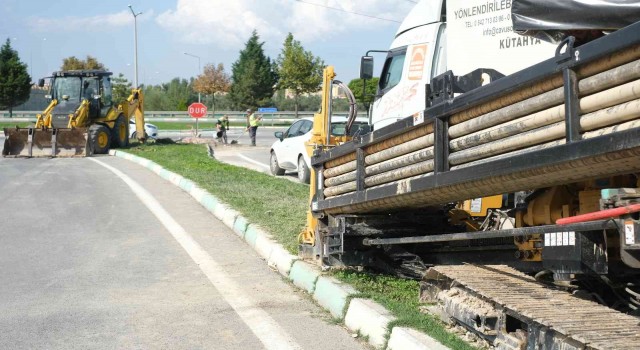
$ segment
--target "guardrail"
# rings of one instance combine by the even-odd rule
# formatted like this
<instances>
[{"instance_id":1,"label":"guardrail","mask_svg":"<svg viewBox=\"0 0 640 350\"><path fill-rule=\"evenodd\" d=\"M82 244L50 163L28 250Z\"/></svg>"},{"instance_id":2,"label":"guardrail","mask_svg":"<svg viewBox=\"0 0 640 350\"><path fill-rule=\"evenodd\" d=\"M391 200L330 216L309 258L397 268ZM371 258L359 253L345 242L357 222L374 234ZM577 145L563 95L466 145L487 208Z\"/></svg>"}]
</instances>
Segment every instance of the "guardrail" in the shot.
<instances>
[{"instance_id":1,"label":"guardrail","mask_svg":"<svg viewBox=\"0 0 640 350\"><path fill-rule=\"evenodd\" d=\"M145 118L147 122L195 123L195 119L190 117L186 111L145 111ZM256 113L264 118L262 120L262 125L287 125L292 123L296 120L295 112L283 111L284 112L264 113ZM9 111L0 111L0 123L35 122L37 113L38 115L42 111L13 111L13 117L9 118ZM215 123L218 119L224 115L228 115L230 123L246 123L246 117L245 113L234 111L216 111L215 116L211 112L204 117L199 119L199 122L210 123ZM313 117L314 112L298 112L298 119L306 117ZM359 113L359 116L366 116L366 113Z\"/></svg>"}]
</instances>

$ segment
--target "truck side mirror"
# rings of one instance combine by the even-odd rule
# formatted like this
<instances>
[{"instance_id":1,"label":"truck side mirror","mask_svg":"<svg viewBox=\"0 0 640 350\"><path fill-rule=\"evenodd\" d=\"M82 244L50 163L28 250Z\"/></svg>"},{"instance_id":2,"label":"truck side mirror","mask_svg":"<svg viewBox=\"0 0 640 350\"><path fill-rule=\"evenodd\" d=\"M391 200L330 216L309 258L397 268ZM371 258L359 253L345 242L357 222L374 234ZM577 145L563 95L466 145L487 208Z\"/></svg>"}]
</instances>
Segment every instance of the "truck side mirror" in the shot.
<instances>
[{"instance_id":1,"label":"truck side mirror","mask_svg":"<svg viewBox=\"0 0 640 350\"><path fill-rule=\"evenodd\" d=\"M362 56L361 59L360 74L360 78L363 79L371 79L373 76L374 60L372 56Z\"/></svg>"},{"instance_id":2,"label":"truck side mirror","mask_svg":"<svg viewBox=\"0 0 640 350\"><path fill-rule=\"evenodd\" d=\"M38 87L44 87L44 83L45 83L44 79L39 79L38 82Z\"/></svg>"}]
</instances>

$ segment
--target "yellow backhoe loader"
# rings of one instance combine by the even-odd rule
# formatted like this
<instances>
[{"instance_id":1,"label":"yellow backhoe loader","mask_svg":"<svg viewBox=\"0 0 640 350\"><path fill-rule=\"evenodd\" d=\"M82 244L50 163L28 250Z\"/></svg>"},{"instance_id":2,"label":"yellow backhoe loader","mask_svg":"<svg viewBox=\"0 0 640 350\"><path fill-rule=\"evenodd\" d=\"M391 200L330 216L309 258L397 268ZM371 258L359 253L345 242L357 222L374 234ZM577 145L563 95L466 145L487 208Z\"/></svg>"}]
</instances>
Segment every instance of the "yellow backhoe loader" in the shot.
<instances>
[{"instance_id":1,"label":"yellow backhoe loader","mask_svg":"<svg viewBox=\"0 0 640 350\"><path fill-rule=\"evenodd\" d=\"M5 138L3 157L82 157L97 154L108 153L110 148L125 147L129 144L129 119L135 116L137 137L141 142L145 142L143 96L142 89L133 89L131 94L125 102L119 105L113 103L112 87L110 77L113 73L102 70L76 70L55 72L50 79L50 104L37 118L35 125L27 128L4 128ZM44 86L44 79L40 79L38 86Z\"/></svg>"}]
</instances>

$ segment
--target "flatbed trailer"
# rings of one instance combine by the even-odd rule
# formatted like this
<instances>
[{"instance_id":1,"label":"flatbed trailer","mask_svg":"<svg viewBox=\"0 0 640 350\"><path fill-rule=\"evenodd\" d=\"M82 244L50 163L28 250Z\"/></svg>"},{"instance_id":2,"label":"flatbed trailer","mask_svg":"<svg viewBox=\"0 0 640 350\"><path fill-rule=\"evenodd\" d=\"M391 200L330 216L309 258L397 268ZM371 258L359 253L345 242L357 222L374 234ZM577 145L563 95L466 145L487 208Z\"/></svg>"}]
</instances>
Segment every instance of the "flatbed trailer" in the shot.
<instances>
[{"instance_id":1,"label":"flatbed trailer","mask_svg":"<svg viewBox=\"0 0 640 350\"><path fill-rule=\"evenodd\" d=\"M311 161L314 174L310 213L318 222L313 239L301 242L301 255L329 265L369 265L420 277L428 266L469 262L480 264L505 264L525 272L550 271L555 283L572 283L584 277L610 281L618 278L637 287L640 264L640 230L637 211L614 216L614 220L597 227L591 222L577 221L571 226L559 225L556 220L613 207L625 208L640 199L637 175L640 171L640 22L575 48L573 38L568 38L558 47L555 57L457 96L460 84L481 84L467 81L448 72L435 78L426 87L427 108L422 112L334 147L316 147ZM638 310L634 296L624 300L624 311Z\"/></svg>"}]
</instances>

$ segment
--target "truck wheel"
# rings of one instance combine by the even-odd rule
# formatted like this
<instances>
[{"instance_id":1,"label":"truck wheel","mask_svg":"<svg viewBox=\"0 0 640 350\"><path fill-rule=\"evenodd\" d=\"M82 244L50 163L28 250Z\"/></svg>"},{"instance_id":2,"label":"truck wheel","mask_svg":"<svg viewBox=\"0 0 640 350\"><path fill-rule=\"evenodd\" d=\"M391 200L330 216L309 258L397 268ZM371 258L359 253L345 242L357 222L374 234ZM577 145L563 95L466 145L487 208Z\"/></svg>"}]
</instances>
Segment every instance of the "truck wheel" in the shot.
<instances>
[{"instance_id":1,"label":"truck wheel","mask_svg":"<svg viewBox=\"0 0 640 350\"><path fill-rule=\"evenodd\" d=\"M89 131L90 144L92 148L94 154L104 154L108 153L110 146L111 136L109 128L103 125L98 124L94 124L90 126Z\"/></svg>"},{"instance_id":2,"label":"truck wheel","mask_svg":"<svg viewBox=\"0 0 640 350\"><path fill-rule=\"evenodd\" d=\"M284 175L285 171L285 170L279 167L277 159L275 152L271 151L270 162L270 170L272 175L279 176Z\"/></svg>"},{"instance_id":3,"label":"truck wheel","mask_svg":"<svg viewBox=\"0 0 640 350\"><path fill-rule=\"evenodd\" d=\"M298 159L298 178L300 182L307 184L309 184L310 180L310 171L305 162L303 157L301 155Z\"/></svg>"},{"instance_id":4,"label":"truck wheel","mask_svg":"<svg viewBox=\"0 0 640 350\"><path fill-rule=\"evenodd\" d=\"M112 132L112 138L111 142L113 147L122 148L127 147L129 143L129 135L128 124L124 115L120 115L117 119L114 125Z\"/></svg>"}]
</instances>

